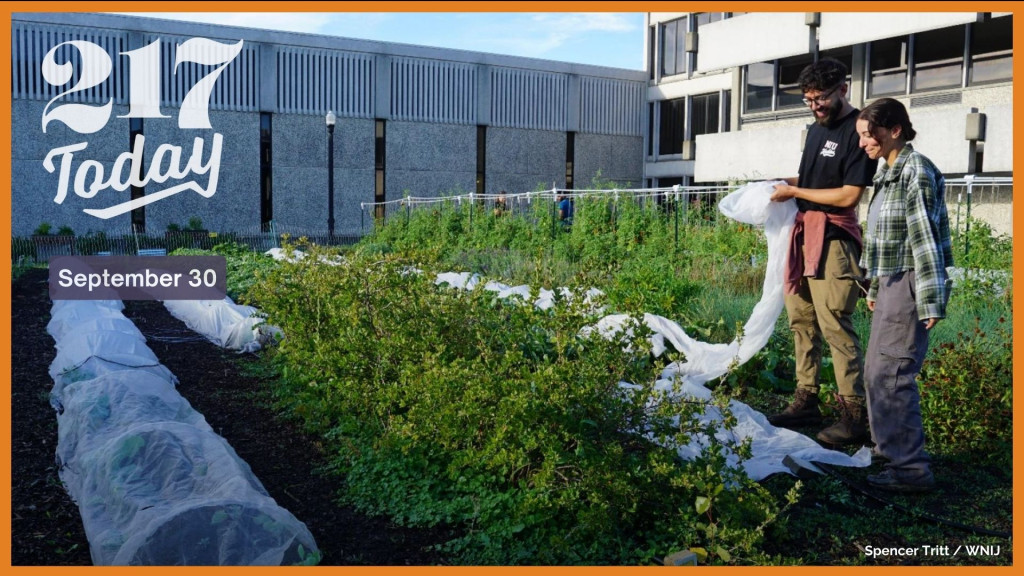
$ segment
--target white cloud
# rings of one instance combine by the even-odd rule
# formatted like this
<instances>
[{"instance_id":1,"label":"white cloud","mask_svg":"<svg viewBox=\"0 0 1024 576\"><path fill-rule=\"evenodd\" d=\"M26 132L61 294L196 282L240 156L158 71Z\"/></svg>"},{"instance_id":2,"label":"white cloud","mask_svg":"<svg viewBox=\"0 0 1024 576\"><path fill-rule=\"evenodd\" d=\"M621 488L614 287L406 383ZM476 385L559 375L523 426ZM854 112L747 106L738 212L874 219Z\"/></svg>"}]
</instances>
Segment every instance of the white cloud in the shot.
<instances>
[{"instance_id":1,"label":"white cloud","mask_svg":"<svg viewBox=\"0 0 1024 576\"><path fill-rule=\"evenodd\" d=\"M558 28L568 33L572 31L585 32L593 31L612 32L631 32L637 29L636 21L631 20L631 14L619 13L538 13L531 16L537 23L542 23L551 28Z\"/></svg>"}]
</instances>

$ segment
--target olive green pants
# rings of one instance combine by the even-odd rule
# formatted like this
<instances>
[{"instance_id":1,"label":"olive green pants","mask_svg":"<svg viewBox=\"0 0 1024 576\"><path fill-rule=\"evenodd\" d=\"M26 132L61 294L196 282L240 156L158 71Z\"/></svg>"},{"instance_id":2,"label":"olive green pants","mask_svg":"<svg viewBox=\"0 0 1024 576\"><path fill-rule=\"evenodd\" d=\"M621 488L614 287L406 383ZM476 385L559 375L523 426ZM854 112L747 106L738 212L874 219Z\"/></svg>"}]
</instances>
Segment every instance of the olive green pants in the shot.
<instances>
[{"instance_id":1,"label":"olive green pants","mask_svg":"<svg viewBox=\"0 0 1024 576\"><path fill-rule=\"evenodd\" d=\"M858 262L860 254L856 244L851 240L826 240L817 277L804 277L798 293L785 295L785 304L794 341L797 386L817 394L819 389L823 338L830 346L837 387L844 400L863 405L865 396L863 376L863 353L860 340L854 329L852 318L861 289L857 281L862 275Z\"/></svg>"}]
</instances>

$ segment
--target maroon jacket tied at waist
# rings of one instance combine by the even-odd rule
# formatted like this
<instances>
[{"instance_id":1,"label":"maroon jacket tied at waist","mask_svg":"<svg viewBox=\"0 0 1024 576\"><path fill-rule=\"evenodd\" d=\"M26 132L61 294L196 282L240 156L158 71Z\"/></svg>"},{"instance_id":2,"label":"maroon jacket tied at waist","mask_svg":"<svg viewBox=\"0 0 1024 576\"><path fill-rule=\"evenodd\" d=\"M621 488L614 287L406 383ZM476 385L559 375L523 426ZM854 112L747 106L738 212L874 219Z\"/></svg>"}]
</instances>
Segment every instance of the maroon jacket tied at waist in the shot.
<instances>
[{"instance_id":1,"label":"maroon jacket tied at waist","mask_svg":"<svg viewBox=\"0 0 1024 576\"><path fill-rule=\"evenodd\" d=\"M862 250L862 235L855 208L852 207L839 213L828 213L816 210L802 211L797 213L793 229L791 233L786 272L785 289L786 294L797 294L803 276L817 276L818 268L823 252L827 223L830 223L846 231Z\"/></svg>"}]
</instances>

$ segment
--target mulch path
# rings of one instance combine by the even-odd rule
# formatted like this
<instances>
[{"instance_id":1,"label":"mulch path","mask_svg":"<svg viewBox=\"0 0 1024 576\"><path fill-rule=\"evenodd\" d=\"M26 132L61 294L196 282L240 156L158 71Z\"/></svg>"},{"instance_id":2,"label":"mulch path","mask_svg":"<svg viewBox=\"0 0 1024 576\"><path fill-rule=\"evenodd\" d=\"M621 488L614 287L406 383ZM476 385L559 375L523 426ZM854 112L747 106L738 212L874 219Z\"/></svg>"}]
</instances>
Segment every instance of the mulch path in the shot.
<instances>
[{"instance_id":1,"label":"mulch path","mask_svg":"<svg viewBox=\"0 0 1024 576\"><path fill-rule=\"evenodd\" d=\"M442 530L416 530L397 526L383 518L369 517L336 502L341 480L320 474L326 461L315 438L310 438L294 425L281 419L266 405L259 378L239 372L239 356L198 338L158 302L129 301L124 312L147 338L147 345L179 379L178 390L248 464L275 501L308 526L324 556L321 565L445 565L444 557L429 547L443 542L448 534ZM12 404L12 565L91 565L89 548L77 507L61 486L54 459L57 439L56 415L47 398L53 383L47 371L54 356L54 341L45 330L52 304L47 292L47 271L30 270L12 283Z\"/></svg>"}]
</instances>

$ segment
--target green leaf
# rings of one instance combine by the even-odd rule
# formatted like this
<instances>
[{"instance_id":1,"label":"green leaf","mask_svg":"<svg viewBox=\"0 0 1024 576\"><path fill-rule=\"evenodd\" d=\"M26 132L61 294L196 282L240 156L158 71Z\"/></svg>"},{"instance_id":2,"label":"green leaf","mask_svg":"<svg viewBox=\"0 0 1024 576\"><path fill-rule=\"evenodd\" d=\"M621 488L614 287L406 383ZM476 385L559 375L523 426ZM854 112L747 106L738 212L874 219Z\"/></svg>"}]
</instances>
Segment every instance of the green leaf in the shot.
<instances>
[{"instance_id":1,"label":"green leaf","mask_svg":"<svg viewBox=\"0 0 1024 576\"><path fill-rule=\"evenodd\" d=\"M731 562L731 556L729 552L724 548L719 545L716 549L717 554L724 562Z\"/></svg>"},{"instance_id":2,"label":"green leaf","mask_svg":"<svg viewBox=\"0 0 1024 576\"><path fill-rule=\"evenodd\" d=\"M711 500L709 498L702 496L697 496L695 503L695 508L698 514L703 514L707 512L710 508L711 504Z\"/></svg>"},{"instance_id":3,"label":"green leaf","mask_svg":"<svg viewBox=\"0 0 1024 576\"><path fill-rule=\"evenodd\" d=\"M693 547L689 549L689 550L697 555L698 562L706 562L708 555L707 550L701 547Z\"/></svg>"}]
</instances>

